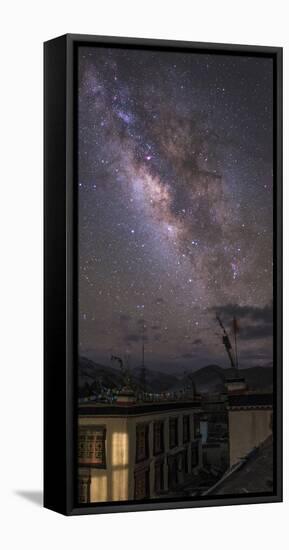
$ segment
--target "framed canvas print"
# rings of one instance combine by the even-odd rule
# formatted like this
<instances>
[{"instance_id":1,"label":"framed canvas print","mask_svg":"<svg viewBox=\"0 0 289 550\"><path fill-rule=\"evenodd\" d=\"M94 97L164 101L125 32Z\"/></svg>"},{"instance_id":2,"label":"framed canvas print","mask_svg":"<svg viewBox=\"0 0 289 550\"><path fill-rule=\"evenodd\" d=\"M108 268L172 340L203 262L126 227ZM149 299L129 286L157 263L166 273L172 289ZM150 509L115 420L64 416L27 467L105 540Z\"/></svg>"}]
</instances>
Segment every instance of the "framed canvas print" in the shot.
<instances>
[{"instance_id":1,"label":"framed canvas print","mask_svg":"<svg viewBox=\"0 0 289 550\"><path fill-rule=\"evenodd\" d=\"M44 506L67 515L280 501L282 497L281 216L282 152L282 48L69 35L46 42L44 49L45 95L45 396Z\"/></svg>"}]
</instances>

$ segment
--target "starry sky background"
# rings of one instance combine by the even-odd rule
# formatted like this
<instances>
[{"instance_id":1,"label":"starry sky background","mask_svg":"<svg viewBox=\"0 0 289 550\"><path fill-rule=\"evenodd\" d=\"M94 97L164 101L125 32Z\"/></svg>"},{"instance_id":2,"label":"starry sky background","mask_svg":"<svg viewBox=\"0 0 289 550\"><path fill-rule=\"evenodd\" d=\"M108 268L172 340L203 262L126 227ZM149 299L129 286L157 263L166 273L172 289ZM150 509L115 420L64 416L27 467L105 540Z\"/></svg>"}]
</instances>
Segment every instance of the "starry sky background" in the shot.
<instances>
[{"instance_id":1,"label":"starry sky background","mask_svg":"<svg viewBox=\"0 0 289 550\"><path fill-rule=\"evenodd\" d=\"M218 312L230 334L233 316L237 317L240 328L238 338L240 367L271 364L272 358L272 249L273 125L273 63L271 58L113 48L79 47L79 90L78 91L79 137L79 353L109 366L111 354L126 357L132 368L141 365L142 337L145 341L145 363L149 368L174 372L183 369L194 370L210 363L230 367L221 338L222 334L215 317Z\"/></svg>"}]
</instances>

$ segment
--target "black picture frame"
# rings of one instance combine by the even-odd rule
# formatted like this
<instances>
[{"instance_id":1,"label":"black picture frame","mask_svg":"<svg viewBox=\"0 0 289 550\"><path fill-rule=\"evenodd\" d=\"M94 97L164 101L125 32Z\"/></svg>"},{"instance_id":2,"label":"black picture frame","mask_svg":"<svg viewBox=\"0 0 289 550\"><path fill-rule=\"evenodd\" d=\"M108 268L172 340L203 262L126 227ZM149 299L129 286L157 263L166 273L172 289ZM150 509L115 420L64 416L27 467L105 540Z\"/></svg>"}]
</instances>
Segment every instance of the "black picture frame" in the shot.
<instances>
[{"instance_id":1,"label":"black picture frame","mask_svg":"<svg viewBox=\"0 0 289 550\"><path fill-rule=\"evenodd\" d=\"M44 507L68 515L72 515L212 506L261 503L282 501L282 48L257 46L185 42L149 39L109 37L68 34L44 43L44 286ZM103 503L83 506L76 505L76 445L77 329L77 195L75 189L75 176L77 168L77 156L75 150L77 129L76 108L76 50L78 45L88 45L176 51L204 52L218 54L257 56L270 56L274 63L274 269L274 427L274 491L270 494L246 494L233 497L219 496L177 500L172 499L151 501Z\"/></svg>"}]
</instances>

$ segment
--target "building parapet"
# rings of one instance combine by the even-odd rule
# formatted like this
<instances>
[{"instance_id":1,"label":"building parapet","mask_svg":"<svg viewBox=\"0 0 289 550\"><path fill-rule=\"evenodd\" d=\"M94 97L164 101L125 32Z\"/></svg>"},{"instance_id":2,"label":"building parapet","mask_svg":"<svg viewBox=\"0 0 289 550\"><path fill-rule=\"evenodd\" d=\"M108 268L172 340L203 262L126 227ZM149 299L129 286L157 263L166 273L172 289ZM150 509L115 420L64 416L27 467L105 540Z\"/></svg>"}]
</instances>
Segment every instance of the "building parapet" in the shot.
<instances>
[{"instance_id":1,"label":"building parapet","mask_svg":"<svg viewBox=\"0 0 289 550\"><path fill-rule=\"evenodd\" d=\"M238 395L228 395L228 402L227 406L228 410L233 410L264 409L271 409L273 406L273 394L242 394Z\"/></svg>"},{"instance_id":2,"label":"building parapet","mask_svg":"<svg viewBox=\"0 0 289 550\"><path fill-rule=\"evenodd\" d=\"M195 413L197 412L201 412L200 403L197 401L191 401L185 402L181 402L149 403L125 405L115 405L99 403L93 404L92 403L79 405L78 414L81 416L93 416L97 415L102 416L131 416L155 413L158 412L171 412L175 410L182 410L193 409Z\"/></svg>"}]
</instances>

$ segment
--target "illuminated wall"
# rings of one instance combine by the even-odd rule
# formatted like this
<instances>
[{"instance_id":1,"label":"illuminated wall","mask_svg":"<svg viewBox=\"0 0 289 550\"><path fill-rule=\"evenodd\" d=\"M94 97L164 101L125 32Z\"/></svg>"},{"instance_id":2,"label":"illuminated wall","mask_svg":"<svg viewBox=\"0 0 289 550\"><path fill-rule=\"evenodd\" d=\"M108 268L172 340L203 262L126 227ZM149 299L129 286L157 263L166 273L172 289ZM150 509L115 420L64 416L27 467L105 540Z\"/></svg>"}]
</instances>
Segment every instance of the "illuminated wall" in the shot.
<instances>
[{"instance_id":1,"label":"illuminated wall","mask_svg":"<svg viewBox=\"0 0 289 550\"><path fill-rule=\"evenodd\" d=\"M167 410L163 412L123 416L102 416L98 415L90 416L79 416L79 427L90 427L105 426L106 432L106 468L98 468L86 465L79 468L79 475L84 479L89 479L89 502L99 502L133 500L135 496L135 472L137 468L148 467L149 471L149 492L151 497L158 496L154 494L155 488L155 462L159 458L153 454L153 426L155 421L163 420L164 424L164 490L168 490L168 469L166 455L180 452L183 448L183 424L182 420L183 414L191 415L190 422L191 442L194 437L194 427L193 414L191 410L185 410L179 411ZM149 424L149 455L146 461L136 464L136 427L139 422ZM178 445L172 450L169 446L169 420L172 416L178 418L178 427L179 437ZM191 470L191 457L189 451L188 457L189 473ZM188 450L190 445L188 442Z\"/></svg>"},{"instance_id":2,"label":"illuminated wall","mask_svg":"<svg viewBox=\"0 0 289 550\"><path fill-rule=\"evenodd\" d=\"M258 447L271 433L271 422L272 410L243 410L229 411L229 431L230 453L230 466L234 465L237 462L255 447Z\"/></svg>"},{"instance_id":3,"label":"illuminated wall","mask_svg":"<svg viewBox=\"0 0 289 550\"><path fill-rule=\"evenodd\" d=\"M88 418L80 417L79 426L93 426L97 424L106 426L106 469L90 467L90 502L97 502L126 500L130 499L129 490L128 470L129 454L128 419L125 417L94 417Z\"/></svg>"},{"instance_id":4,"label":"illuminated wall","mask_svg":"<svg viewBox=\"0 0 289 550\"><path fill-rule=\"evenodd\" d=\"M127 432L113 432L112 437L111 454L112 452L111 467L112 478L111 487L111 500L115 501L124 500L128 500L129 497L128 492L128 459L129 441Z\"/></svg>"}]
</instances>

